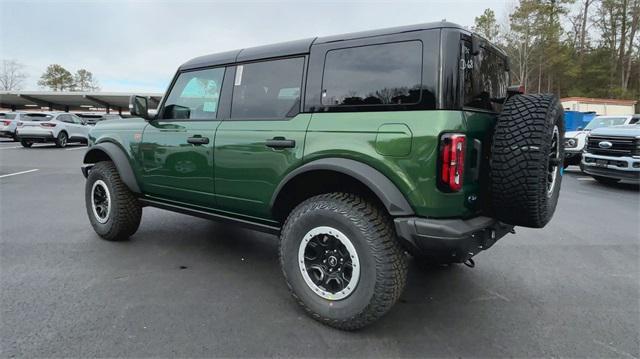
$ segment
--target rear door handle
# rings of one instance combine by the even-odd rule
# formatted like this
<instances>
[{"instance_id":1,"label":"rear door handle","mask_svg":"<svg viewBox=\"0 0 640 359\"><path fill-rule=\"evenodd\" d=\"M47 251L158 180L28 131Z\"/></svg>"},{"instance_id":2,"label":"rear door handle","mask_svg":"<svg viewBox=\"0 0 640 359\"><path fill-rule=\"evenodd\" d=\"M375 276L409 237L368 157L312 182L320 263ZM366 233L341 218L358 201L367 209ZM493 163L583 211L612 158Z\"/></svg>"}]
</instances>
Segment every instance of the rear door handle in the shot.
<instances>
[{"instance_id":1,"label":"rear door handle","mask_svg":"<svg viewBox=\"0 0 640 359\"><path fill-rule=\"evenodd\" d=\"M273 137L275 138L266 141L266 146L272 148L276 149L289 148L294 148L295 146L295 140L290 140L286 139L283 137Z\"/></svg>"},{"instance_id":2,"label":"rear door handle","mask_svg":"<svg viewBox=\"0 0 640 359\"><path fill-rule=\"evenodd\" d=\"M190 137L187 140L188 143L196 145L207 144L209 143L209 138L207 137L203 137L199 135L194 135L196 136Z\"/></svg>"}]
</instances>

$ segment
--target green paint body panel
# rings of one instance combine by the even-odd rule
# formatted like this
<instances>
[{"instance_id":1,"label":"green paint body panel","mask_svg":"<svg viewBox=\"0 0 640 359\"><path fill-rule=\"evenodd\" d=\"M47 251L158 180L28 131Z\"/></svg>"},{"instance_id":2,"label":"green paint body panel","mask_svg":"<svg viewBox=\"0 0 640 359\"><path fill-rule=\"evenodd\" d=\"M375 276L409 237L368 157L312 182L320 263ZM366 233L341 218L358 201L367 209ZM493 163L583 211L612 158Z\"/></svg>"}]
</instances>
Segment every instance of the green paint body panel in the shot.
<instances>
[{"instance_id":1,"label":"green paint body panel","mask_svg":"<svg viewBox=\"0 0 640 359\"><path fill-rule=\"evenodd\" d=\"M147 122L141 119L106 121L97 125L91 132L91 143L110 141L120 145L129 157L140 187L146 196L259 222L273 224L270 202L275 190L288 173L305 164L319 159L336 157L356 160L375 168L391 180L403 194L418 216L437 218L468 218L479 214L481 201L470 202L468 198L473 195L482 197L482 177L475 178L473 166L486 168L488 161L486 147L490 142L496 115L487 113L456 111L425 111L369 112L342 113L338 112L303 114L284 120L164 121ZM439 136L446 132L462 132L468 135L463 191L455 193L445 193L437 188L437 167ZM274 149L266 146L266 140L280 137L296 141L293 148ZM470 161L477 154L472 144L477 138L483 145L481 162ZM186 140L197 135L210 138L209 144L193 145Z\"/></svg>"},{"instance_id":2,"label":"green paint body panel","mask_svg":"<svg viewBox=\"0 0 640 359\"><path fill-rule=\"evenodd\" d=\"M149 123L141 118L128 118L126 119L100 121L89 131L89 145L97 144L105 142L110 142L116 144L126 153L139 184L143 184L141 176L142 169L139 155L140 139L145 128Z\"/></svg>"},{"instance_id":3,"label":"green paint body panel","mask_svg":"<svg viewBox=\"0 0 640 359\"><path fill-rule=\"evenodd\" d=\"M220 126L216 135L215 150L215 185L218 198L218 205L220 209L245 215L267 218L271 218L270 199L276 188L287 173L298 167L302 163L305 140L306 129L311 118L311 114L300 114L293 118L285 120L236 120L224 121ZM266 141L275 137L281 137L295 141L295 148L274 149L266 146Z\"/></svg>"},{"instance_id":4,"label":"green paint body panel","mask_svg":"<svg viewBox=\"0 0 640 359\"><path fill-rule=\"evenodd\" d=\"M141 139L139 156L142 167L141 175L142 179L141 188L146 193L176 201L180 201L199 206L216 207L215 187L212 179L214 175L214 159L213 152L215 133L220 121L182 121L151 121L144 131ZM187 141L191 137L204 137L209 139L209 144L192 144Z\"/></svg>"},{"instance_id":5,"label":"green paint body panel","mask_svg":"<svg viewBox=\"0 0 640 359\"><path fill-rule=\"evenodd\" d=\"M477 208L466 203L467 196L478 192L478 184L472 182L466 170L464 190L456 193L444 193L437 188L437 159L440 134L444 132L466 132L468 128L465 113L458 111L400 111L394 112L326 113L314 113L308 130L304 161L308 162L325 157L341 157L353 159L367 164L383 173L399 188L415 211L417 215L436 218L457 217L468 217L477 213ZM481 118L473 118L474 122L486 122L486 125L474 125L474 128L493 126L489 115ZM406 127L411 135L410 152L405 155L407 147L407 132L399 130ZM384 141L381 145L381 137Z\"/></svg>"}]
</instances>

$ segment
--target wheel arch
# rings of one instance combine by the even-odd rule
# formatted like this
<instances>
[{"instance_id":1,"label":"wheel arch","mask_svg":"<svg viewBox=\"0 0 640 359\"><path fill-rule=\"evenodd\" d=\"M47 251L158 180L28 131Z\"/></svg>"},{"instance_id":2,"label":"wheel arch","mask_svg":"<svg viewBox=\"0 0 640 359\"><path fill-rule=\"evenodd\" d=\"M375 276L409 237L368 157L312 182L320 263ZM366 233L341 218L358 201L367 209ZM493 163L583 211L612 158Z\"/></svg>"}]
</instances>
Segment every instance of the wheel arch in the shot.
<instances>
[{"instance_id":1,"label":"wheel arch","mask_svg":"<svg viewBox=\"0 0 640 359\"><path fill-rule=\"evenodd\" d=\"M85 164L94 164L101 161L112 161L115 165L122 180L131 191L135 193L141 193L136 177L130 162L124 150L114 143L109 142L105 142L93 146L88 150L84 157L83 162Z\"/></svg>"},{"instance_id":2,"label":"wheel arch","mask_svg":"<svg viewBox=\"0 0 640 359\"><path fill-rule=\"evenodd\" d=\"M416 214L405 197L391 180L379 171L368 165L354 160L342 158L323 158L305 164L290 172L280 183L274 192L270 204L272 211L273 218L281 222L285 219L288 213L298 204L308 198L318 194L336 191L354 191L366 195L373 195L374 199L387 210L391 216L410 216Z\"/></svg>"}]
</instances>

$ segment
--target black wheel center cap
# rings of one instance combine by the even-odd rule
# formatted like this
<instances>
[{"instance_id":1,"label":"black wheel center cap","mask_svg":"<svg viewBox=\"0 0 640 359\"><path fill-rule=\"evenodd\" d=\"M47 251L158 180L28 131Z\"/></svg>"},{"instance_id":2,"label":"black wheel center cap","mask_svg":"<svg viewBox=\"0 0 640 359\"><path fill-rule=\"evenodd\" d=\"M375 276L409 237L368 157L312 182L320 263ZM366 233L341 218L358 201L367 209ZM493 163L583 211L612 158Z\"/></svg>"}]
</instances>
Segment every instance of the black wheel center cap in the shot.
<instances>
[{"instance_id":1,"label":"black wheel center cap","mask_svg":"<svg viewBox=\"0 0 640 359\"><path fill-rule=\"evenodd\" d=\"M337 258L333 256L330 256L328 259L328 264L332 267L336 266L338 262Z\"/></svg>"}]
</instances>

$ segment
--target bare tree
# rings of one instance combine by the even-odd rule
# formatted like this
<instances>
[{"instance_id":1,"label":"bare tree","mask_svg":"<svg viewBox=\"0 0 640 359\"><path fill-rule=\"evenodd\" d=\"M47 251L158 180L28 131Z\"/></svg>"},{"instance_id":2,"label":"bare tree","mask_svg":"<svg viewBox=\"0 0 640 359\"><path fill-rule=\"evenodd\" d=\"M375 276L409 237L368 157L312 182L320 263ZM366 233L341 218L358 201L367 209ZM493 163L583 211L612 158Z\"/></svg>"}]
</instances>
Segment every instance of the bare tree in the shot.
<instances>
[{"instance_id":1,"label":"bare tree","mask_svg":"<svg viewBox=\"0 0 640 359\"><path fill-rule=\"evenodd\" d=\"M84 69L79 69L74 76L74 84L73 91L99 91L99 86L97 80L93 76L91 72Z\"/></svg>"},{"instance_id":2,"label":"bare tree","mask_svg":"<svg viewBox=\"0 0 640 359\"><path fill-rule=\"evenodd\" d=\"M0 71L0 90L20 90L24 84L24 80L27 78L27 74L23 71L25 67L24 65L14 60L10 60L4 59L1 66Z\"/></svg>"}]
</instances>

